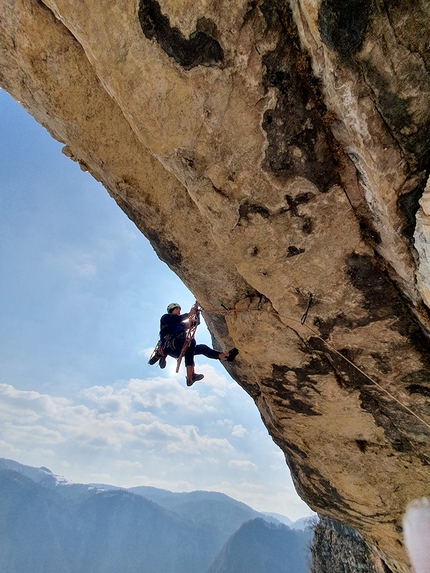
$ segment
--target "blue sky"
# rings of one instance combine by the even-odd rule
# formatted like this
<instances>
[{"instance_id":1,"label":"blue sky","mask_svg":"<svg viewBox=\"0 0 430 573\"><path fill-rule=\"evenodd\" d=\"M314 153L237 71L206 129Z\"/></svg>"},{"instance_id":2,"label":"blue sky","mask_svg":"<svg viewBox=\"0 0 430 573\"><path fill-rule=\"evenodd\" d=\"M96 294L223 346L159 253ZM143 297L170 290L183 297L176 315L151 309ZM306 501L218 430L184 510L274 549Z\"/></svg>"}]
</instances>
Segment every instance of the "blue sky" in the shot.
<instances>
[{"instance_id":1,"label":"blue sky","mask_svg":"<svg viewBox=\"0 0 430 573\"><path fill-rule=\"evenodd\" d=\"M124 487L147 485L178 491L202 489L221 491L260 510L282 513L294 520L312 513L296 494L282 454L271 440L252 401L217 362L198 357L196 371L206 374L204 380L187 389L183 368L178 375L172 358L165 370L147 365L148 355L157 341L160 315L173 300L188 310L195 300L177 277L158 259L149 243L109 196L105 189L60 152L63 145L57 142L4 92L0 92L0 403L0 456L35 466L45 466L73 481L108 483ZM210 344L209 335L202 324L197 333L197 341Z\"/></svg>"}]
</instances>

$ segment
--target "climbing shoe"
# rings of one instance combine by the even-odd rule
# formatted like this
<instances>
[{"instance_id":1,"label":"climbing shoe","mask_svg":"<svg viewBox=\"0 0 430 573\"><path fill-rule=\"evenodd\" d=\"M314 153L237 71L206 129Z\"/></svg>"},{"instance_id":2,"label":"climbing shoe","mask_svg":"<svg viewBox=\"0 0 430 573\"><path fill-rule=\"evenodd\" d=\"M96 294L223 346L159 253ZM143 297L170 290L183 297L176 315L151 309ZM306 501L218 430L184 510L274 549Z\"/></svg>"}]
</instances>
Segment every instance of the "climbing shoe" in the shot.
<instances>
[{"instance_id":1,"label":"climbing shoe","mask_svg":"<svg viewBox=\"0 0 430 573\"><path fill-rule=\"evenodd\" d=\"M237 348L233 348L233 349L229 351L229 354L226 360L232 362L230 361L234 361L239 352Z\"/></svg>"},{"instance_id":2,"label":"climbing shoe","mask_svg":"<svg viewBox=\"0 0 430 573\"><path fill-rule=\"evenodd\" d=\"M166 367L166 357L164 356L160 356L159 361L159 366L162 370L163 369Z\"/></svg>"},{"instance_id":3,"label":"climbing shoe","mask_svg":"<svg viewBox=\"0 0 430 573\"><path fill-rule=\"evenodd\" d=\"M158 354L154 354L153 357L152 355L148 361L149 366L150 365L154 365L160 359L160 355Z\"/></svg>"},{"instance_id":4,"label":"climbing shoe","mask_svg":"<svg viewBox=\"0 0 430 573\"><path fill-rule=\"evenodd\" d=\"M205 375L201 374L193 374L192 380L190 380L187 376L186 381L186 383L189 387L193 385L194 383L195 382L203 379Z\"/></svg>"}]
</instances>

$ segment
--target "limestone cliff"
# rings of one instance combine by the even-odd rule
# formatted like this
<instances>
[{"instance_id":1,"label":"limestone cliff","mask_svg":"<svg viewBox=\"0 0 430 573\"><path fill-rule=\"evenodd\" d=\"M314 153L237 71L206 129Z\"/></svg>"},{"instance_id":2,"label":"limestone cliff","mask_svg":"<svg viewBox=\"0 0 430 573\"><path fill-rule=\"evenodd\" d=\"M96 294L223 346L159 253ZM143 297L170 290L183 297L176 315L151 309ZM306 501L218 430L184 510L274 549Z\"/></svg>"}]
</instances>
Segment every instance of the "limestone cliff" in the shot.
<instances>
[{"instance_id":1,"label":"limestone cliff","mask_svg":"<svg viewBox=\"0 0 430 573\"><path fill-rule=\"evenodd\" d=\"M184 281L204 308L219 311L205 315L212 334L225 349L235 345L241 353L228 371L253 398L273 439L283 450L300 494L313 509L357 529L376 548L393 570L408 571L401 535L401 515L409 500L429 494L430 298L430 185L426 185L429 170L430 4L423 0L125 0L2 0L0 4L0 84L65 146L64 152L96 177L152 243L160 258Z\"/></svg>"}]
</instances>

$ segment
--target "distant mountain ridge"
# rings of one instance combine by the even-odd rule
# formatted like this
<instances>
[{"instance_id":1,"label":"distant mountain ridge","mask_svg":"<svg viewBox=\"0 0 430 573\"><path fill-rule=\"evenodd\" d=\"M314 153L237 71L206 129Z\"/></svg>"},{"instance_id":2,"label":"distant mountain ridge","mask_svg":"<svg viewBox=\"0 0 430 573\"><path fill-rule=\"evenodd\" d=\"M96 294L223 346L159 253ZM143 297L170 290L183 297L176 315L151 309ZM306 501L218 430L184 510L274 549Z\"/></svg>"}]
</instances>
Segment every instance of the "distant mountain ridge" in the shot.
<instances>
[{"instance_id":1,"label":"distant mountain ridge","mask_svg":"<svg viewBox=\"0 0 430 573\"><path fill-rule=\"evenodd\" d=\"M53 474L49 469L26 466L12 460L0 459L0 573L119 573L212 573L214 562L229 564L220 555L231 554L229 544L247 523L261 522L266 525L260 550L261 573L271 561L270 537L278 535L284 556L293 548L288 562L295 563L298 545L289 541L295 534L303 534L303 541L311 537L310 532L294 532L274 518L257 512L248 506L221 493L199 491L188 493L177 493L144 486L126 489L100 484L75 484ZM240 534L243 546L255 528L251 527ZM289 569L285 573L302 573L301 568ZM241 573L237 570L230 573Z\"/></svg>"},{"instance_id":2,"label":"distant mountain ridge","mask_svg":"<svg viewBox=\"0 0 430 573\"><path fill-rule=\"evenodd\" d=\"M105 492L89 491L77 501L61 495L58 489L47 489L22 474L12 470L0 470L0 572L5 573L109 573L133 573L140 571L147 573L201 573L205 571L219 549L219 543L211 534L177 517L158 505L144 498L122 490L113 490Z\"/></svg>"},{"instance_id":3,"label":"distant mountain ridge","mask_svg":"<svg viewBox=\"0 0 430 573\"><path fill-rule=\"evenodd\" d=\"M306 573L309 569L309 547L312 537L311 531L293 531L283 524L277 525L258 518L242 525L235 534L231 536L213 562L207 573L259 573L263 571L273 573Z\"/></svg>"},{"instance_id":4,"label":"distant mountain ridge","mask_svg":"<svg viewBox=\"0 0 430 573\"><path fill-rule=\"evenodd\" d=\"M306 529L310 517L299 518L296 522L281 514L270 512L258 512L249 506L222 493L218 492L198 490L190 492L176 492L151 486L137 486L126 488L109 484L91 482L87 484L75 483L62 476L57 475L45 467L38 468L22 464L11 459L0 458L0 469L11 469L26 476L46 488L53 488L66 485L69 496L73 491L72 498L89 490L103 491L114 490L124 490L141 496L158 504L167 509L183 513L182 507L188 503L190 508L193 502L216 502L228 504L237 508L236 513L242 513L244 518L242 522L259 517L274 523L282 523L293 529Z\"/></svg>"},{"instance_id":5,"label":"distant mountain ridge","mask_svg":"<svg viewBox=\"0 0 430 573\"><path fill-rule=\"evenodd\" d=\"M27 476L35 482L46 487L54 487L61 484L72 483L67 481L64 477L54 475L51 470L45 467L36 468L31 466L24 465L12 460L4 458L0 458L0 469L10 469Z\"/></svg>"}]
</instances>

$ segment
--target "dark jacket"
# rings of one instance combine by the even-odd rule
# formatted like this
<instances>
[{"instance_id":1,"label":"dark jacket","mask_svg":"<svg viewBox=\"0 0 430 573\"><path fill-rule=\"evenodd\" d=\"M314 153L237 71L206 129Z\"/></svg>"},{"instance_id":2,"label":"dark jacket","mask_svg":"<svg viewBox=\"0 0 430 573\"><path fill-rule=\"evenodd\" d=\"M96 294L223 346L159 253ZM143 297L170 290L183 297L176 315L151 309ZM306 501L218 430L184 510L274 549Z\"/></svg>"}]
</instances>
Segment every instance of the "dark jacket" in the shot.
<instances>
[{"instance_id":1,"label":"dark jacket","mask_svg":"<svg viewBox=\"0 0 430 573\"><path fill-rule=\"evenodd\" d=\"M185 326L184 321L188 319L190 313L186 313L181 315L168 314L168 313L162 316L160 320L160 339L162 343L166 337L170 335L175 337L179 336L183 334L185 330Z\"/></svg>"}]
</instances>

